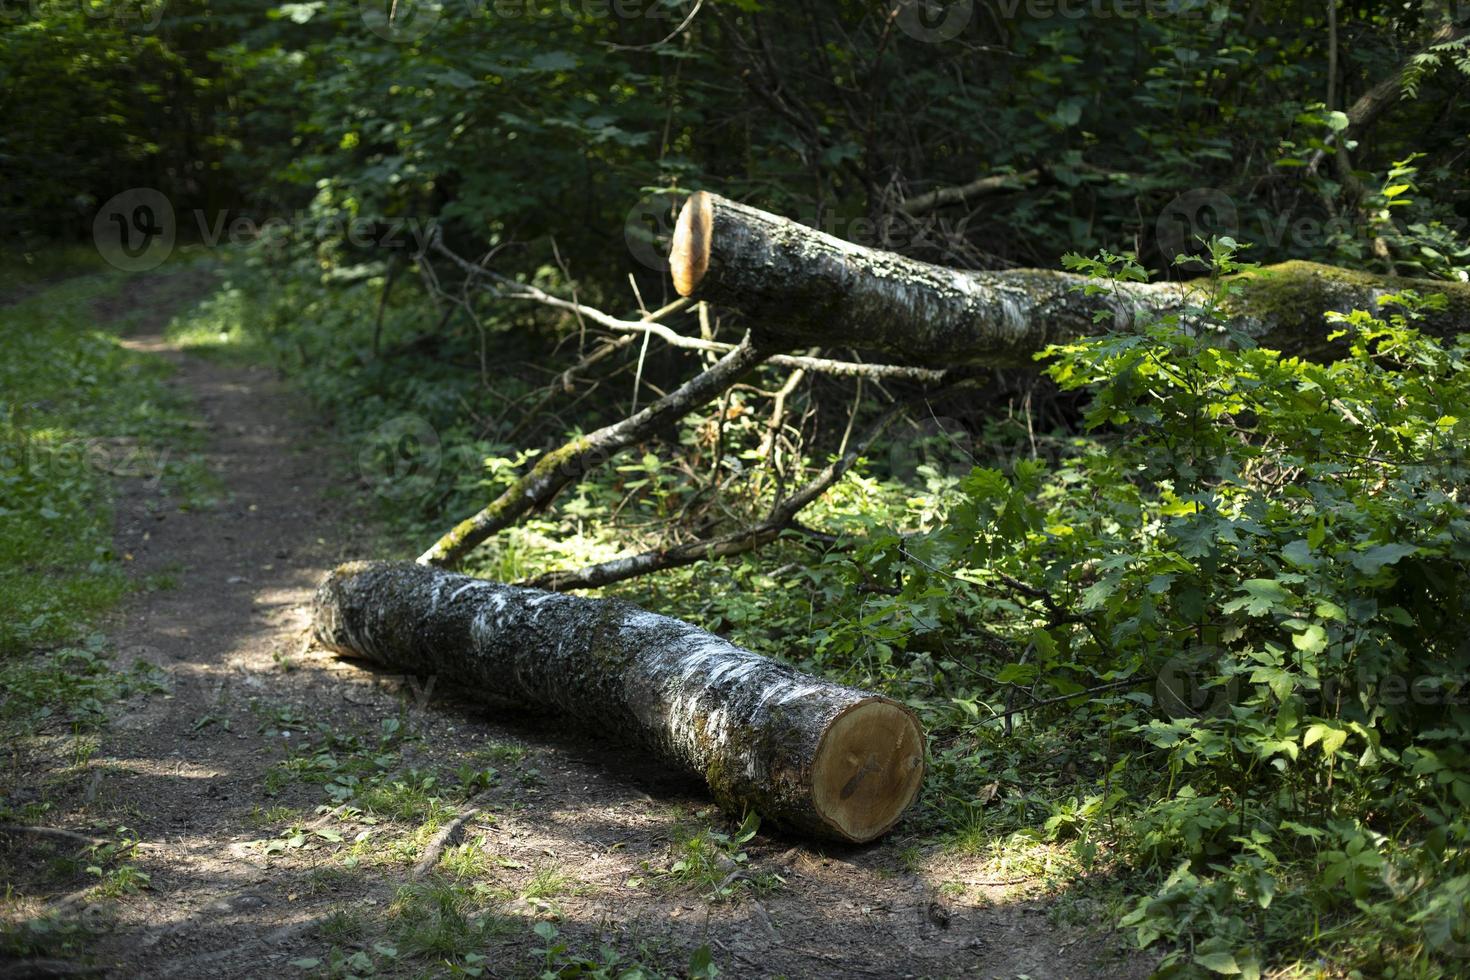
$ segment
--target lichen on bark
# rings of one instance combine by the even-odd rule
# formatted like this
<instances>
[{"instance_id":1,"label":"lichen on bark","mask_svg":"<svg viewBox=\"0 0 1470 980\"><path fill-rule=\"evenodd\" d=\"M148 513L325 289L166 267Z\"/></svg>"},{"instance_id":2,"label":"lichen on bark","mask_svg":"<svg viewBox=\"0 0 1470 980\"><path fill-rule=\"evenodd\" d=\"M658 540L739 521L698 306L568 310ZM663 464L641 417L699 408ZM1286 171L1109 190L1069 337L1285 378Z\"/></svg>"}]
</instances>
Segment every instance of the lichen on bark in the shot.
<instances>
[{"instance_id":1,"label":"lichen on bark","mask_svg":"<svg viewBox=\"0 0 1470 980\"><path fill-rule=\"evenodd\" d=\"M849 242L749 206L707 194L687 205L680 221L707 221L710 228L694 236L708 244L697 265L703 272L676 271L681 293L747 314L762 343L782 350L818 344L880 351L906 363L949 367L963 363L1021 367L1048 345L1128 323L1141 313L1156 317L1185 312L1205 298L1205 282L1110 283L1105 290L1087 293L1085 276L1045 269L970 271L942 267ZM1447 310L1427 312L1419 326L1436 335L1470 330L1470 284L1377 275L1304 262L1285 262L1236 277L1239 290L1228 310L1247 335L1290 353L1309 354L1327 350L1325 336L1333 330L1325 314L1361 308L1376 313L1383 294L1411 289L1421 294L1440 293L1450 298Z\"/></svg>"},{"instance_id":2,"label":"lichen on bark","mask_svg":"<svg viewBox=\"0 0 1470 980\"><path fill-rule=\"evenodd\" d=\"M584 727L642 745L669 764L706 780L719 803L733 810L754 809L777 824L821 836L854 839L820 813L813 802L812 767L826 731L840 714L866 702L882 702L913 716L890 699L806 675L785 664L752 653L689 624L616 600L598 600L505 585L411 563L355 562L337 568L318 591L313 608L317 640L340 653L419 674L440 675L459 689L497 701L551 708Z\"/></svg>"}]
</instances>

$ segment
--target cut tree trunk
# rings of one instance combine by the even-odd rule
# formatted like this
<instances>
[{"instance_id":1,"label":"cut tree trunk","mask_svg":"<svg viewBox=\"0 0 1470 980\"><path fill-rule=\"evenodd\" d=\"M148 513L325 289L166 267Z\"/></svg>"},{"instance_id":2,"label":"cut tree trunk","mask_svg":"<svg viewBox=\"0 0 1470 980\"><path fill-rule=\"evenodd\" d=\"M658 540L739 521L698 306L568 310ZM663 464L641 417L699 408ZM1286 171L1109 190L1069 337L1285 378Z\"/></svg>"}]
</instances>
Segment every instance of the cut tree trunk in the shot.
<instances>
[{"instance_id":1,"label":"cut tree trunk","mask_svg":"<svg viewBox=\"0 0 1470 980\"><path fill-rule=\"evenodd\" d=\"M753 809L777 825L819 836L854 842L870 841L890 829L916 796L923 776L924 735L912 711L891 699L821 680L733 645L687 623L647 612L625 602L583 598L493 583L413 563L366 562L343 565L333 572L314 598L314 630L321 643L344 655L452 682L464 691L493 701L554 709L584 727L641 744L670 765L704 778L722 806Z\"/></svg>"},{"instance_id":2,"label":"cut tree trunk","mask_svg":"<svg viewBox=\"0 0 1470 980\"><path fill-rule=\"evenodd\" d=\"M1083 292L1086 277L1058 271L1025 269L985 272L947 268L850 243L781 217L701 191L687 200L676 227L670 260L674 285L680 294L747 314L757 343L783 349L816 345L881 351L910 363L943 366L969 362L1013 367L1030 363L1045 346L1132 323L1139 315L1185 314L1205 300L1207 283L1118 283L1090 296ZM1420 326L1438 334L1470 329L1470 284L1379 276L1294 260L1234 277L1235 292L1224 309L1235 327L1262 342L1303 355L1329 350L1327 337L1336 327L1324 320L1327 311L1378 310L1382 296L1407 290L1448 295L1447 309L1429 314Z\"/></svg>"}]
</instances>

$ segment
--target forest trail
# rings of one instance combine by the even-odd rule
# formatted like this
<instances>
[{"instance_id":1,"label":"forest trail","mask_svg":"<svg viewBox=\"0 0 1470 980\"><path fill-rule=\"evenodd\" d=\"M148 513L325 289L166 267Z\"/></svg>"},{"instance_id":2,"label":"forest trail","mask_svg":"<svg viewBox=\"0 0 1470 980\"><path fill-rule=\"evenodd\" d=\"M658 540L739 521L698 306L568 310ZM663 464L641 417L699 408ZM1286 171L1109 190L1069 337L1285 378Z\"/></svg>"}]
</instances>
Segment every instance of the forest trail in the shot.
<instances>
[{"instance_id":1,"label":"forest trail","mask_svg":"<svg viewBox=\"0 0 1470 980\"><path fill-rule=\"evenodd\" d=\"M163 671L168 692L138 696L121 706L92 758L86 813L96 823L126 824L141 841L131 861L151 877L146 888L111 901L79 894L73 904L108 925L94 952L112 977L450 976L447 960L496 976L534 976L610 946L625 957L678 975L703 945L722 975L742 977L1128 977L1148 974L1143 958L1118 959L1119 936L1095 931L1108 916L1077 898L1062 917L1042 880L1002 878L982 858L927 855L902 831L866 849L819 846L764 833L739 846L709 835L731 831L698 786L647 767L638 755L572 733L553 720L495 716L425 682L375 673L308 645L311 592L336 561L368 555L374 540L359 517L361 489L302 397L265 368L186 353L165 339L166 311L124 342L174 365L172 381L197 407L209 467L220 485L215 507L185 510L140 480L118 502L116 541L135 577L169 576L176 586L134 594L109 630L124 660L147 660ZM473 807L436 871L411 885L411 871L430 839ZM134 278L117 303L148 303L150 279ZM555 923L560 952L533 930L542 920ZM338 807L331 786L355 786L357 795Z\"/></svg>"}]
</instances>

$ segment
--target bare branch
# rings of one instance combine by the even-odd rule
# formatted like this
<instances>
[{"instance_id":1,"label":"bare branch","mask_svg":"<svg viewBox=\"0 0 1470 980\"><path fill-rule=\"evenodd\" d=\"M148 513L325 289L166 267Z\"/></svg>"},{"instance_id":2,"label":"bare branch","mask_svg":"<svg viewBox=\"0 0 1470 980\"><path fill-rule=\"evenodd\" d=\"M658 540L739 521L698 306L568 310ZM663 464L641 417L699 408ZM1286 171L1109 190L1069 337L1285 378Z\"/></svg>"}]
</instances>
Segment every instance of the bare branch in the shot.
<instances>
[{"instance_id":1,"label":"bare branch","mask_svg":"<svg viewBox=\"0 0 1470 980\"><path fill-rule=\"evenodd\" d=\"M1034 168L1017 174L999 174L979 178L963 185L944 187L905 199L900 206L903 211L912 216L918 216L941 207L1011 190L1020 190L1039 179L1041 171Z\"/></svg>"},{"instance_id":2,"label":"bare branch","mask_svg":"<svg viewBox=\"0 0 1470 980\"><path fill-rule=\"evenodd\" d=\"M489 288L497 297L528 301L568 312L615 332L653 334L673 347L723 354L735 349L735 345L681 334L659 322L694 305L687 299L677 300L639 320L627 320L614 316L596 308L557 296L530 284L522 283L468 262L436 240L434 248L456 263L470 275L490 279L498 285ZM924 384L938 384L948 379L949 371L898 365L868 364L807 356L774 354L766 359L774 366L837 376L911 381Z\"/></svg>"},{"instance_id":3,"label":"bare branch","mask_svg":"<svg viewBox=\"0 0 1470 980\"><path fill-rule=\"evenodd\" d=\"M766 360L767 355L747 341L725 355L719 362L636 414L571 441L541 457L535 465L488 506L447 532L417 560L420 565L453 565L490 536L507 527L531 510L547 506L566 485L573 482L630 446L649 437L662 426L677 419L723 392L752 368Z\"/></svg>"},{"instance_id":4,"label":"bare branch","mask_svg":"<svg viewBox=\"0 0 1470 980\"><path fill-rule=\"evenodd\" d=\"M902 410L903 405L895 405L886 412L858 444L827 466L814 478L775 506L766 520L757 525L708 541L698 541L587 566L579 570L547 573L529 580L523 585L555 591L595 588L659 571L693 564L700 561L729 557L749 552L774 540L785 530L793 525L798 514L836 484Z\"/></svg>"}]
</instances>

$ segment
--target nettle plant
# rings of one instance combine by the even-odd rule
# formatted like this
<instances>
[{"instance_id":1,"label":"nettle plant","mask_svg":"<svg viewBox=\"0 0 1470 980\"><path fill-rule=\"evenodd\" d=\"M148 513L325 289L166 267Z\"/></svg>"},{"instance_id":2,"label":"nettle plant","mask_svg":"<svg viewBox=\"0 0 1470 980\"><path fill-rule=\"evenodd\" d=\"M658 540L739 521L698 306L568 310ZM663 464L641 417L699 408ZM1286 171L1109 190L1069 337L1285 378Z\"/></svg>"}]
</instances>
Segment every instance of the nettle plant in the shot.
<instances>
[{"instance_id":1,"label":"nettle plant","mask_svg":"<svg viewBox=\"0 0 1470 980\"><path fill-rule=\"evenodd\" d=\"M1084 863L1105 843L1143 874L1147 894L1123 920L1141 944L1172 941L1163 971L1257 974L1266 963L1321 956L1401 975L1433 974L1470 960L1470 822L1470 635L1470 366L1465 337L1446 343L1414 330L1416 312L1443 300L1408 293L1380 298L1381 313L1336 316L1333 356L1320 362L1261 348L1225 316L1234 278L1260 274L1237 259L1234 241L1210 242L1214 273L1206 302L1183 314L1138 322L1044 352L1048 373L1063 388L1091 392L1084 423L1095 438L1074 440L1053 460L1023 458L1006 468L974 468L945 524L927 533L875 544L873 553L907 560L902 598L937 621L963 619L976 596L1023 657L991 677L1024 688L1033 726L1050 716L1105 747L1067 803L1055 804L1045 832L1073 840ZM1105 253L1065 263L1094 277L1090 291L1146 276L1133 258ZM987 590L1011 595L1009 604L984 599Z\"/></svg>"}]
</instances>

